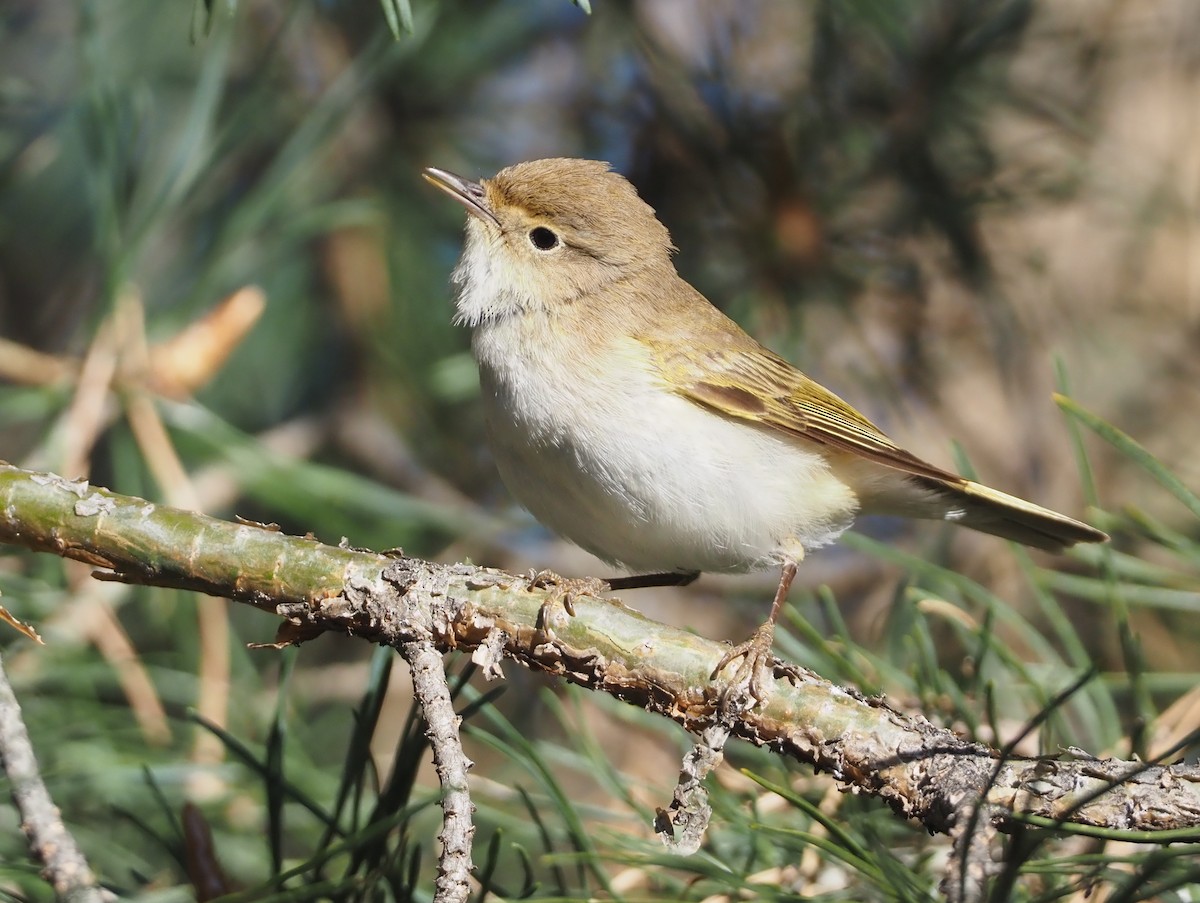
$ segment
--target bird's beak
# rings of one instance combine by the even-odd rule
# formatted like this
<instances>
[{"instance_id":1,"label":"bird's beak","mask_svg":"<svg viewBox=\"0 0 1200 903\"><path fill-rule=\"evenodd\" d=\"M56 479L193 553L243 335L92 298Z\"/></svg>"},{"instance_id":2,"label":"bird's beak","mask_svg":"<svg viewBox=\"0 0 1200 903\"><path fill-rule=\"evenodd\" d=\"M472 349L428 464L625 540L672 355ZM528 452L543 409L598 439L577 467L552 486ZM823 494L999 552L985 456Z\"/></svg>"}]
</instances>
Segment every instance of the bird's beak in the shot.
<instances>
[{"instance_id":1,"label":"bird's beak","mask_svg":"<svg viewBox=\"0 0 1200 903\"><path fill-rule=\"evenodd\" d=\"M469 213L500 227L500 223L488 206L485 193L482 185L447 171L433 167L427 167L422 174L425 179L463 205Z\"/></svg>"}]
</instances>

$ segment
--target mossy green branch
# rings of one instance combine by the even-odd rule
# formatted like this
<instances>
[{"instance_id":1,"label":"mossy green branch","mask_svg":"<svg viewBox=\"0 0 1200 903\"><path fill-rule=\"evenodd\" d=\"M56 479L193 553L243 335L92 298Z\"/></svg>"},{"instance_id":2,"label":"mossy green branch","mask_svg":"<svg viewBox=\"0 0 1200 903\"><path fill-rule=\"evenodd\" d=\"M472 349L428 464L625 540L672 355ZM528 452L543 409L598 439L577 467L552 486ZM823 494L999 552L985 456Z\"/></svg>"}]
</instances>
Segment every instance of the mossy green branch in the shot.
<instances>
[{"instance_id":1,"label":"mossy green branch","mask_svg":"<svg viewBox=\"0 0 1200 903\"><path fill-rule=\"evenodd\" d=\"M230 522L114 493L83 481L71 481L56 475L33 473L0 463L0 541L85 562L113 573L96 576L144 584L184 588L246 602L270 611L278 604L310 601L338 594L347 582L376 574L389 561L386 556L331 546L312 539L285 535L269 525Z\"/></svg>"}]
</instances>

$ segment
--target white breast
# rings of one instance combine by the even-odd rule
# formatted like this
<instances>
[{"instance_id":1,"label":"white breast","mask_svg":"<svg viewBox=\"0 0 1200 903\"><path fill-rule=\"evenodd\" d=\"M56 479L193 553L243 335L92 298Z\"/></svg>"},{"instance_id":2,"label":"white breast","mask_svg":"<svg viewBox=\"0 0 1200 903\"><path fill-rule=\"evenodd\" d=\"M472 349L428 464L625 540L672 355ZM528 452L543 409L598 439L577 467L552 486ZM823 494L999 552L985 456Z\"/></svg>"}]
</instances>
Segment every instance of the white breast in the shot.
<instances>
[{"instance_id":1,"label":"white breast","mask_svg":"<svg viewBox=\"0 0 1200 903\"><path fill-rule=\"evenodd\" d=\"M737 571L766 566L835 540L851 523L859 505L851 489L831 473L821 450L746 423L727 419L676 394L660 381L645 347L631 339L611 341L598 365L596 346L581 347L577 335L559 332L548 321L530 335L530 318L541 315L529 314L484 320L475 329L473 345L479 365L490 441L503 479L515 497L545 525L602 558L637 572L688 571Z\"/></svg>"}]
</instances>

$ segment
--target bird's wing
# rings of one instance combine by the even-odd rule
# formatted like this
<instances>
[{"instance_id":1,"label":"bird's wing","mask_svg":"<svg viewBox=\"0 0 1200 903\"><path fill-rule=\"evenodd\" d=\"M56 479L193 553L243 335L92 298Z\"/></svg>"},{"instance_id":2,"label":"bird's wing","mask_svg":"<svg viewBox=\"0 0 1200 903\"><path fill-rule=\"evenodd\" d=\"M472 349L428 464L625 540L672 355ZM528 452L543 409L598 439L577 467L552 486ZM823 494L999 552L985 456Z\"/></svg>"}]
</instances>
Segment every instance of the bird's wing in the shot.
<instances>
[{"instance_id":1,"label":"bird's wing","mask_svg":"<svg viewBox=\"0 0 1200 903\"><path fill-rule=\"evenodd\" d=\"M908 473L956 486L965 482L962 477L925 462L893 443L883 432L843 400L770 351L754 343L748 346L706 347L693 345L655 355L660 373L672 390L696 403L727 416L757 423L779 432L862 457Z\"/></svg>"}]
</instances>

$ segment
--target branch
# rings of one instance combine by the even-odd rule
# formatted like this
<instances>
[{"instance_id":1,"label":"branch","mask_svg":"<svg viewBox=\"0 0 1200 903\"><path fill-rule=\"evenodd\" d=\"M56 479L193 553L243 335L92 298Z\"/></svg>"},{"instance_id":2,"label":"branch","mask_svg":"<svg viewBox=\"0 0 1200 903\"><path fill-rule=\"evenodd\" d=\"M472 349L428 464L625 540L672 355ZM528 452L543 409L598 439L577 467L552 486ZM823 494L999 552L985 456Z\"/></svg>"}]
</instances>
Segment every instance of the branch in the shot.
<instances>
[{"instance_id":1,"label":"branch","mask_svg":"<svg viewBox=\"0 0 1200 903\"><path fill-rule=\"evenodd\" d=\"M100 568L99 578L189 589L234 599L285 618L280 639L294 642L330 630L399 648L422 637L403 613L411 605L433 613L432 636L438 650L476 650L475 657L495 677L502 657L554 674L669 718L698 734L719 721L721 687L708 679L726 646L650 620L614 600L578 597L573 618L551 605L546 624L538 616L550 593L528 587L522 578L475 566L445 565L327 545L243 523L231 523L118 495L81 483L0 464L0 541L83 560ZM932 831L949 832L978 804L993 826L1004 828L1012 814L1109 829L1156 832L1200 827L1200 768L1107 760L1001 758L998 753L887 704L805 674L790 682L777 679L768 703L737 715L731 734L831 772L842 786L877 796Z\"/></svg>"},{"instance_id":2,"label":"branch","mask_svg":"<svg viewBox=\"0 0 1200 903\"><path fill-rule=\"evenodd\" d=\"M421 706L440 784L442 788L443 829L439 836L442 846L434 899L435 903L461 903L469 897L474 807L469 796L467 773L473 764L466 756L462 746L459 730L461 719L455 712L442 657L433 642L433 623L444 616L440 605L420 605L415 595L403 597L403 619L419 637L400 643L400 653L411 668L414 695Z\"/></svg>"},{"instance_id":3,"label":"branch","mask_svg":"<svg viewBox=\"0 0 1200 903\"><path fill-rule=\"evenodd\" d=\"M52 885L57 898L72 903L102 903L116 898L100 888L85 858L63 822L39 773L33 748L22 718L20 707L0 663L0 763L11 785L12 797L22 820L22 827L32 852L44 866L43 875Z\"/></svg>"}]
</instances>

